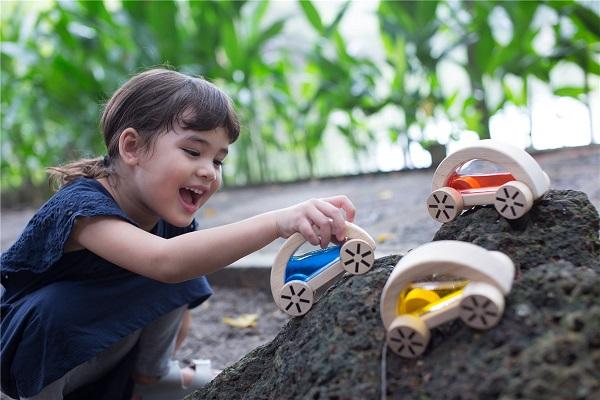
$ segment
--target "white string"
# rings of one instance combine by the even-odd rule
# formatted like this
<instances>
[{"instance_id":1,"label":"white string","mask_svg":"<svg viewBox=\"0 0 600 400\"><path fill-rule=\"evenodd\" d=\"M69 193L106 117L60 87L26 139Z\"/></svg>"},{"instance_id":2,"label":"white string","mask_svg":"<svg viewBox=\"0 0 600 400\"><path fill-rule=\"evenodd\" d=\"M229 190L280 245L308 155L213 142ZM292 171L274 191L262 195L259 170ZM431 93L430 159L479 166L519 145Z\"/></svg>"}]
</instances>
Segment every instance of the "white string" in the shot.
<instances>
[{"instance_id":1,"label":"white string","mask_svg":"<svg viewBox=\"0 0 600 400\"><path fill-rule=\"evenodd\" d=\"M380 386L381 394L381 400L386 400L387 385L386 378L386 374L387 366L386 368L387 350L387 341L384 341L382 352L381 361L381 388Z\"/></svg>"}]
</instances>

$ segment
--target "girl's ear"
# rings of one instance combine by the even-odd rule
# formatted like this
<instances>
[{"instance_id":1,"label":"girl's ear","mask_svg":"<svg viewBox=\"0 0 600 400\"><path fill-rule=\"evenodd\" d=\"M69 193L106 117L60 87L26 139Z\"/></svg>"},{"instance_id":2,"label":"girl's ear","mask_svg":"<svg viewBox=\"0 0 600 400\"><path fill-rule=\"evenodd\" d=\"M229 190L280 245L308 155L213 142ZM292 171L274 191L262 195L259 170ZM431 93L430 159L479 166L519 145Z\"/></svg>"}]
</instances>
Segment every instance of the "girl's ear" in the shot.
<instances>
[{"instance_id":1,"label":"girl's ear","mask_svg":"<svg viewBox=\"0 0 600 400\"><path fill-rule=\"evenodd\" d=\"M137 165L142 149L142 143L141 138L138 132L133 128L126 128L121 134L119 138L119 152L121 160L127 165L133 166Z\"/></svg>"}]
</instances>

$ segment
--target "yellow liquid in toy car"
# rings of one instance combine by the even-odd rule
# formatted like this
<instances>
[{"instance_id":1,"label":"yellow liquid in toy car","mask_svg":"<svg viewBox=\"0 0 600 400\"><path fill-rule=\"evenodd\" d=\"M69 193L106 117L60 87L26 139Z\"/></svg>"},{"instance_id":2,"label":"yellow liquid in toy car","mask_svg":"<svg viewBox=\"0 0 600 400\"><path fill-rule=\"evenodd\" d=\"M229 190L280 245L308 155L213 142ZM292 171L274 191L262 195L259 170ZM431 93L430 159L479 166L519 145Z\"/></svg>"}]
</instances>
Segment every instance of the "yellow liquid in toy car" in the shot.
<instances>
[{"instance_id":1,"label":"yellow liquid in toy car","mask_svg":"<svg viewBox=\"0 0 600 400\"><path fill-rule=\"evenodd\" d=\"M452 280L448 281L435 281L415 282L402 291L398 299L397 308L398 314L408 314L421 315L437 306L441 306L461 294L468 281L466 280Z\"/></svg>"}]
</instances>

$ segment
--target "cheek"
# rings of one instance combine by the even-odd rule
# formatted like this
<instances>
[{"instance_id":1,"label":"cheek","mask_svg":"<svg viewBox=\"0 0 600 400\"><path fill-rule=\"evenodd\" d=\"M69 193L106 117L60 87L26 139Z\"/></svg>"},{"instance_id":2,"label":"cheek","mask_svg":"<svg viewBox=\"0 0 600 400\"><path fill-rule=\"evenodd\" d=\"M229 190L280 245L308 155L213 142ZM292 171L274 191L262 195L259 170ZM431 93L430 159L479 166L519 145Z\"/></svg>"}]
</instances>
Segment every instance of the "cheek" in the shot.
<instances>
[{"instance_id":1,"label":"cheek","mask_svg":"<svg viewBox=\"0 0 600 400\"><path fill-rule=\"evenodd\" d=\"M222 184L222 177L220 173L217 175L217 179L214 180L212 184L213 193L220 189L220 188Z\"/></svg>"}]
</instances>

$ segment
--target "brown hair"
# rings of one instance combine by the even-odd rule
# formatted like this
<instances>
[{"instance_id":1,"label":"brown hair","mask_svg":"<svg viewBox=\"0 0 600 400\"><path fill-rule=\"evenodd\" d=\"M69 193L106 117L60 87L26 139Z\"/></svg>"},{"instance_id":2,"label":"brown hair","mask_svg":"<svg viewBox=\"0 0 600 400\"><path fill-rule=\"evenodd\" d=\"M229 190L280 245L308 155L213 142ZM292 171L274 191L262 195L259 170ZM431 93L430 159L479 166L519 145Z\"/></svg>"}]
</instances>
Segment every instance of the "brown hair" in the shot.
<instances>
[{"instance_id":1,"label":"brown hair","mask_svg":"<svg viewBox=\"0 0 600 400\"><path fill-rule=\"evenodd\" d=\"M59 167L48 168L50 183L58 188L80 177L97 178L110 176L114 171L111 161L119 157L118 143L120 134L127 128L134 128L140 135L146 148L150 147L160 134L166 133L176 125L186 129L206 131L221 127L227 131L231 144L238 138L240 129L239 122L229 97L213 84L201 78L188 76L175 71L160 68L149 70L134 76L118 89L106 104L101 119L101 128L107 151L106 157L79 160Z\"/></svg>"}]
</instances>

